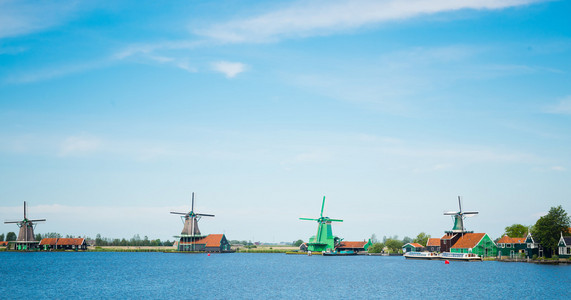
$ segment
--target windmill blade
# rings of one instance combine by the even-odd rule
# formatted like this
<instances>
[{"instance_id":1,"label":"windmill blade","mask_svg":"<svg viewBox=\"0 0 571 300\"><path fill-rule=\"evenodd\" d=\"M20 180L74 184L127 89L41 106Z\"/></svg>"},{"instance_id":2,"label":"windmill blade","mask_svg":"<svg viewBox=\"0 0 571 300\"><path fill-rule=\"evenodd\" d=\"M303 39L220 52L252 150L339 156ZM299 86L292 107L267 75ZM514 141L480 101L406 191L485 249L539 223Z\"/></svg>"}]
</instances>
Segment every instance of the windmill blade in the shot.
<instances>
[{"instance_id":1,"label":"windmill blade","mask_svg":"<svg viewBox=\"0 0 571 300\"><path fill-rule=\"evenodd\" d=\"M447 215L456 215L460 212L445 212L442 214Z\"/></svg>"},{"instance_id":2,"label":"windmill blade","mask_svg":"<svg viewBox=\"0 0 571 300\"><path fill-rule=\"evenodd\" d=\"M186 215L189 213L175 212L170 212L171 214Z\"/></svg>"},{"instance_id":3,"label":"windmill blade","mask_svg":"<svg viewBox=\"0 0 571 300\"><path fill-rule=\"evenodd\" d=\"M459 207L459 211L462 212L461 201L461 196L458 196Z\"/></svg>"},{"instance_id":4,"label":"windmill blade","mask_svg":"<svg viewBox=\"0 0 571 300\"><path fill-rule=\"evenodd\" d=\"M328 219L328 221L337 222L343 222L343 220L337 219Z\"/></svg>"},{"instance_id":5,"label":"windmill blade","mask_svg":"<svg viewBox=\"0 0 571 300\"><path fill-rule=\"evenodd\" d=\"M480 213L477 211L466 211L464 212L463 213L463 214L468 215L474 215Z\"/></svg>"},{"instance_id":6,"label":"windmill blade","mask_svg":"<svg viewBox=\"0 0 571 300\"><path fill-rule=\"evenodd\" d=\"M194 211L194 192L192 192L192 202L191 211Z\"/></svg>"},{"instance_id":7,"label":"windmill blade","mask_svg":"<svg viewBox=\"0 0 571 300\"><path fill-rule=\"evenodd\" d=\"M24 201L24 219L26 219L27 212L27 208L26 201Z\"/></svg>"},{"instance_id":8,"label":"windmill blade","mask_svg":"<svg viewBox=\"0 0 571 300\"><path fill-rule=\"evenodd\" d=\"M19 223L22 221L6 221L3 223L8 224L12 224Z\"/></svg>"},{"instance_id":9,"label":"windmill blade","mask_svg":"<svg viewBox=\"0 0 571 300\"><path fill-rule=\"evenodd\" d=\"M305 218L298 218L301 220L307 220L314 221L318 221L319 219Z\"/></svg>"},{"instance_id":10,"label":"windmill blade","mask_svg":"<svg viewBox=\"0 0 571 300\"><path fill-rule=\"evenodd\" d=\"M46 219L32 219L34 220L29 220L27 221L34 222L39 222L46 221Z\"/></svg>"},{"instance_id":11,"label":"windmill blade","mask_svg":"<svg viewBox=\"0 0 571 300\"><path fill-rule=\"evenodd\" d=\"M195 215L200 216L215 217L215 215L209 214L204 214L198 213Z\"/></svg>"},{"instance_id":12,"label":"windmill blade","mask_svg":"<svg viewBox=\"0 0 571 300\"><path fill-rule=\"evenodd\" d=\"M321 211L320 217L323 217L323 213L325 202L325 198L326 198L324 195L323 199Z\"/></svg>"}]
</instances>

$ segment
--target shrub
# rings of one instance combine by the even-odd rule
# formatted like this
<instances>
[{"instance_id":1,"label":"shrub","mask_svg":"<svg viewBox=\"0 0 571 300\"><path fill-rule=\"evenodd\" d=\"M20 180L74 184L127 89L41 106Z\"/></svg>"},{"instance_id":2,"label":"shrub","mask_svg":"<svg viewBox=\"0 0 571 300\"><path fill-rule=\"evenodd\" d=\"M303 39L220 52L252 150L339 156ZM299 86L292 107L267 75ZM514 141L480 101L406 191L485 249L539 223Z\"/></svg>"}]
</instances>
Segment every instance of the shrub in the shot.
<instances>
[{"instance_id":1,"label":"shrub","mask_svg":"<svg viewBox=\"0 0 571 300\"><path fill-rule=\"evenodd\" d=\"M535 260L539 257L538 256L537 254L533 254L532 259Z\"/></svg>"},{"instance_id":2,"label":"shrub","mask_svg":"<svg viewBox=\"0 0 571 300\"><path fill-rule=\"evenodd\" d=\"M558 260L559 258L559 256L557 255L553 255L552 258L554 260Z\"/></svg>"}]
</instances>

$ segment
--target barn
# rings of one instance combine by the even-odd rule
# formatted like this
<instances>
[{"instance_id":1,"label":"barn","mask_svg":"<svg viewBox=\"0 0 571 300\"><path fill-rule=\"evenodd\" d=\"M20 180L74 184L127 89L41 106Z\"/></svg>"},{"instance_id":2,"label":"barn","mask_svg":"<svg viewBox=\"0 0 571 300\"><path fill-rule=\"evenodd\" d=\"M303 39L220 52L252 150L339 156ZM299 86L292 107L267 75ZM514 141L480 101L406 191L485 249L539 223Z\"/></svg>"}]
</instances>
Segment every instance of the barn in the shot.
<instances>
[{"instance_id":1,"label":"barn","mask_svg":"<svg viewBox=\"0 0 571 300\"><path fill-rule=\"evenodd\" d=\"M186 251L209 252L231 252L231 246L224 234L210 234L210 235L193 239L187 240L185 241L182 237L179 242L178 247L178 251Z\"/></svg>"},{"instance_id":2,"label":"barn","mask_svg":"<svg viewBox=\"0 0 571 300\"><path fill-rule=\"evenodd\" d=\"M83 250L87 250L87 244L84 238L45 238L40 241L39 246L41 250L47 250L45 251L54 250L76 250L74 251Z\"/></svg>"}]
</instances>

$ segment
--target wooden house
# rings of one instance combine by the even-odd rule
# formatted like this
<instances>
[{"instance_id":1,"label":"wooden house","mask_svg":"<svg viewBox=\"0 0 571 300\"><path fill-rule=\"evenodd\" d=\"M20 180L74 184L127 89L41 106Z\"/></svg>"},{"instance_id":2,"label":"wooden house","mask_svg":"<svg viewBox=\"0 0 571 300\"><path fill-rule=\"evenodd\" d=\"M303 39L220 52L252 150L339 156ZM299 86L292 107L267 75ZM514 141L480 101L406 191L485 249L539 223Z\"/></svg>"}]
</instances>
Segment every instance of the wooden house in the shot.
<instances>
[{"instance_id":1,"label":"wooden house","mask_svg":"<svg viewBox=\"0 0 571 300\"><path fill-rule=\"evenodd\" d=\"M558 244L558 256L561 258L570 258L571 256L571 236L564 236L561 233L561 237Z\"/></svg>"},{"instance_id":2,"label":"wooden house","mask_svg":"<svg viewBox=\"0 0 571 300\"><path fill-rule=\"evenodd\" d=\"M440 238L429 238L427 242L426 249L426 251L433 252L440 252L440 247L441 242Z\"/></svg>"},{"instance_id":3,"label":"wooden house","mask_svg":"<svg viewBox=\"0 0 571 300\"><path fill-rule=\"evenodd\" d=\"M224 234L210 234L210 235L192 240L193 241L180 241L178 245L178 251L186 251L209 252L231 252L231 246Z\"/></svg>"},{"instance_id":4,"label":"wooden house","mask_svg":"<svg viewBox=\"0 0 571 300\"><path fill-rule=\"evenodd\" d=\"M440 240L440 252L450 252L450 250L459 239L461 237L461 233L455 233L448 231Z\"/></svg>"},{"instance_id":5,"label":"wooden house","mask_svg":"<svg viewBox=\"0 0 571 300\"><path fill-rule=\"evenodd\" d=\"M369 241L343 241L334 249L337 251L351 251L358 252L367 251L368 249L372 244L371 240L367 240Z\"/></svg>"},{"instance_id":6,"label":"wooden house","mask_svg":"<svg viewBox=\"0 0 571 300\"><path fill-rule=\"evenodd\" d=\"M525 241L526 245L526 250L525 248L526 256L527 258L531 258L535 255L538 257L542 257L545 255L543 247L540 242L539 239L533 237L531 233L528 233L528 234Z\"/></svg>"},{"instance_id":7,"label":"wooden house","mask_svg":"<svg viewBox=\"0 0 571 300\"><path fill-rule=\"evenodd\" d=\"M485 233L463 233L455 244L451 247L450 252L459 253L474 253L483 257L497 256L497 247L493 240Z\"/></svg>"},{"instance_id":8,"label":"wooden house","mask_svg":"<svg viewBox=\"0 0 571 300\"><path fill-rule=\"evenodd\" d=\"M402 249L404 253L411 252L419 252L424 250L424 246L420 245L422 244L414 243L408 243L404 245L403 244Z\"/></svg>"},{"instance_id":9,"label":"wooden house","mask_svg":"<svg viewBox=\"0 0 571 300\"><path fill-rule=\"evenodd\" d=\"M76 250L74 251L83 250L87 250L87 244L84 238L45 238L40 241L39 246L41 250Z\"/></svg>"},{"instance_id":10,"label":"wooden house","mask_svg":"<svg viewBox=\"0 0 571 300\"><path fill-rule=\"evenodd\" d=\"M526 243L525 238L512 238L506 235L501 238L501 239L497 241L498 257L508 257L513 258L518 257L521 255L525 256Z\"/></svg>"}]
</instances>

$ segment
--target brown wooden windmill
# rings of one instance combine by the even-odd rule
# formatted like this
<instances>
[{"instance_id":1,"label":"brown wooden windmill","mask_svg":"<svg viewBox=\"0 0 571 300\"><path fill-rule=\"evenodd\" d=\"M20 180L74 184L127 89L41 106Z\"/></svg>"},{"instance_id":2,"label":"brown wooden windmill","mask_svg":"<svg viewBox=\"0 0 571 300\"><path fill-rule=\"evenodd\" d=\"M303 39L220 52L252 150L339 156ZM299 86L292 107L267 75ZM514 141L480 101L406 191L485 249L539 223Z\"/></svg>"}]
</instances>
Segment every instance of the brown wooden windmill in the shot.
<instances>
[{"instance_id":1,"label":"brown wooden windmill","mask_svg":"<svg viewBox=\"0 0 571 300\"><path fill-rule=\"evenodd\" d=\"M24 202L24 219L20 221L5 221L4 224L16 224L20 228L16 243L16 247L20 250L26 250L35 247L38 242L35 240L34 229L37 222L42 222L47 220L45 219L27 219L27 205L25 200Z\"/></svg>"},{"instance_id":2,"label":"brown wooden windmill","mask_svg":"<svg viewBox=\"0 0 571 300\"><path fill-rule=\"evenodd\" d=\"M198 227L198 222L201 217L212 217L216 216L212 214L194 213L194 193L193 191L192 198L191 211L185 213L181 212L169 212L172 214L181 215L181 218L184 224L181 234L181 236L175 236L180 238L180 243L192 243L196 240L205 237L201 233Z\"/></svg>"}]
</instances>

